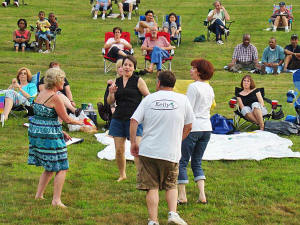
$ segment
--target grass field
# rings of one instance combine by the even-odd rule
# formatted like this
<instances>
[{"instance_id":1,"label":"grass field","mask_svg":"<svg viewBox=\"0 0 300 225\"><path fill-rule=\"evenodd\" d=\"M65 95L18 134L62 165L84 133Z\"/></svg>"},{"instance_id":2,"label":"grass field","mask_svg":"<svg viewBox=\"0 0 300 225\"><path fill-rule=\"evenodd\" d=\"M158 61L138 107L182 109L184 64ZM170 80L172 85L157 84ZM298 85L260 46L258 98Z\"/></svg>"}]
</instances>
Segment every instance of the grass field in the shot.
<instances>
[{"instance_id":1,"label":"grass field","mask_svg":"<svg viewBox=\"0 0 300 225\"><path fill-rule=\"evenodd\" d=\"M10 117L4 127L0 129L0 224L96 224L137 225L146 224L148 214L145 205L145 193L135 190L135 167L133 163L127 163L127 181L117 184L118 172L115 163L97 159L97 152L103 148L91 134L71 133L73 137L84 137L84 143L68 147L70 167L61 199L69 208L64 210L51 207L53 180L49 185L45 195L46 201L35 201L34 197L39 177L43 169L27 165L28 147L27 130L21 125L26 121L19 112L19 118ZM104 76L101 52L105 32L111 31L114 26L121 26L123 30L131 32L132 43L137 42L132 31L138 20L134 15L132 21L112 19L94 21L90 16L89 0L78 1L58 0L26 0L27 5L16 8L11 6L7 8L0 8L0 89L6 89L20 67L27 66L34 74L38 71L45 72L50 61L59 61L71 84L74 99L77 104L102 101L107 79L115 77L113 71ZM259 161L204 161L203 165L207 178L206 189L209 205L196 205L197 189L192 180L187 187L189 204L178 209L183 218L190 224L300 224L300 159L270 159ZM273 0L225 0L224 4L234 22L229 39L223 46L218 46L213 42L196 43L192 42L195 37L207 32L202 24L213 1L197 0L179 1L143 0L139 10L142 15L147 9L153 9L159 19L158 24L162 23L163 15L172 11L182 16L183 38L182 46L176 49L172 67L178 79L189 79L190 60L201 57L206 58L214 64L216 71L211 82L215 92L217 105L212 114L217 112L232 118L232 112L227 103L234 93L234 87L238 86L243 75L225 72L222 67L231 61L233 49L240 42L244 33L250 33L252 43L257 47L260 58L270 36L275 36L279 45L286 46L292 33L300 33L299 12L300 4L298 0L289 1L293 6L296 19L291 33L278 32L276 34L262 30L268 27L268 19L272 11ZM63 34L58 36L56 52L49 54L40 54L31 52L17 53L13 52L12 32L17 28L16 23L19 18L26 18L29 24L35 24L39 10L56 13ZM293 87L291 74L282 74L278 76L265 75L253 75L258 87L265 87L268 98L277 99L282 104L285 114L295 115L293 107L286 102L286 92ZM161 201L159 208L160 224L166 224L168 211L165 201ZM142 70L144 63L140 48L134 44L135 54L138 60L138 67ZM300 136L290 136L293 143L292 151L300 151ZM144 78L152 93L154 90L155 75L148 75ZM115 4L113 12L118 12ZM163 192L160 200L164 199ZM105 123L99 121L100 126Z\"/></svg>"}]
</instances>

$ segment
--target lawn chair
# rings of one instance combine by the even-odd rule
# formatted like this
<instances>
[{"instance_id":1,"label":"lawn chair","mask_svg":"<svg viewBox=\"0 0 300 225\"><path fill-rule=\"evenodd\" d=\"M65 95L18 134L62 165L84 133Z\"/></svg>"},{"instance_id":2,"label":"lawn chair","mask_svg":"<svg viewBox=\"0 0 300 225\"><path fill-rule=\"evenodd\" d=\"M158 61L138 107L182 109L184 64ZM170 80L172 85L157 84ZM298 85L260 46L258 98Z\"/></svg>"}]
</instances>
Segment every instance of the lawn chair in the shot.
<instances>
[{"instance_id":1,"label":"lawn chair","mask_svg":"<svg viewBox=\"0 0 300 225\"><path fill-rule=\"evenodd\" d=\"M207 18L203 21L203 25L207 28L207 41L210 41L211 32L212 33L214 32L210 29L211 23L211 21L208 21ZM229 30L232 23L236 22L234 21L225 21L225 27ZM228 37L228 35L227 34L223 32L226 42ZM208 12L209 13L212 9L209 9Z\"/></svg>"},{"instance_id":2,"label":"lawn chair","mask_svg":"<svg viewBox=\"0 0 300 225\"><path fill-rule=\"evenodd\" d=\"M140 3L140 0L135 0L137 1L133 2L133 9L132 11L136 14L134 15L139 15L139 11L138 7ZM124 16L126 17L129 11L129 10L123 8ZM115 4L118 5L118 3L121 1L119 0L115 0Z\"/></svg>"},{"instance_id":3,"label":"lawn chair","mask_svg":"<svg viewBox=\"0 0 300 225\"><path fill-rule=\"evenodd\" d=\"M162 64L162 70L170 70L171 72L171 65L174 54L174 50L173 49L169 51L170 56L169 58L163 59ZM165 32L158 32L157 35L157 37L162 36L164 36L167 40L170 44L171 43L170 36L170 34ZM147 51L145 57L145 68L147 68L147 62L151 62L151 52L149 51ZM151 33L146 33L145 37L151 37ZM163 64L167 63L168 61L168 68Z\"/></svg>"},{"instance_id":4,"label":"lawn chair","mask_svg":"<svg viewBox=\"0 0 300 225\"><path fill-rule=\"evenodd\" d=\"M172 37L171 40L178 48L181 42L182 32L180 31L177 37L178 38ZM181 16L179 15L177 15L177 21L176 19L177 27L180 27L182 23L181 18ZM168 14L164 16L163 19L162 28L164 24L164 23L168 21L169 20L169 16Z\"/></svg>"},{"instance_id":5,"label":"lawn chair","mask_svg":"<svg viewBox=\"0 0 300 225\"><path fill-rule=\"evenodd\" d=\"M97 1L95 1L91 0L90 3L92 6L92 7L90 12L92 17L94 17L94 15L96 8L95 9ZM110 4L107 8L106 17L112 14L112 10L113 10L112 8L112 4ZM101 6L100 5L99 12L101 12L99 16L98 14L98 17L101 17L103 13L103 7ZM96 2L95 3L95 4L92 3Z\"/></svg>"},{"instance_id":6,"label":"lawn chair","mask_svg":"<svg viewBox=\"0 0 300 225\"><path fill-rule=\"evenodd\" d=\"M105 74L109 72L112 68L113 63L116 63L117 59L116 58L112 58L108 56L107 57L108 51L109 49L102 48L102 52L104 63L104 72ZM121 37L122 38L126 40L126 41L130 43L130 33L128 32L122 32ZM105 34L105 38L104 43L106 43L106 42L109 38L113 38L114 37L114 33L112 32L106 32ZM133 49L130 50L126 48L124 49L130 52L130 54L132 54L134 53Z\"/></svg>"},{"instance_id":7,"label":"lawn chair","mask_svg":"<svg viewBox=\"0 0 300 225\"><path fill-rule=\"evenodd\" d=\"M274 25L275 18L271 18L273 17L269 18L269 22L271 30L273 27L273 23ZM288 21L288 25L290 32L292 29L292 27L293 21L294 20L290 19ZM275 5L274 3L273 8L272 16L276 10L280 9L280 6L279 5ZM286 5L286 9L288 9L292 15L292 9L293 9L292 5ZM283 30L286 28L283 26L279 26L278 25L277 30Z\"/></svg>"},{"instance_id":8,"label":"lawn chair","mask_svg":"<svg viewBox=\"0 0 300 225\"><path fill-rule=\"evenodd\" d=\"M236 130L240 130L243 126L243 129L247 129L251 127L251 126L255 124L251 121L250 121L243 116L239 107L237 103L237 97L236 97L243 89L239 87L235 87L235 95L229 102L229 106L234 109L234 114L233 123ZM264 101L265 102L269 104L271 108L266 115L263 116L264 121L267 120L271 119L278 120L284 117L284 115L282 111L282 105L279 105L277 100L271 100L265 97L264 88L258 88L260 91ZM245 126L244 125L248 122L250 122L250 124Z\"/></svg>"}]
</instances>

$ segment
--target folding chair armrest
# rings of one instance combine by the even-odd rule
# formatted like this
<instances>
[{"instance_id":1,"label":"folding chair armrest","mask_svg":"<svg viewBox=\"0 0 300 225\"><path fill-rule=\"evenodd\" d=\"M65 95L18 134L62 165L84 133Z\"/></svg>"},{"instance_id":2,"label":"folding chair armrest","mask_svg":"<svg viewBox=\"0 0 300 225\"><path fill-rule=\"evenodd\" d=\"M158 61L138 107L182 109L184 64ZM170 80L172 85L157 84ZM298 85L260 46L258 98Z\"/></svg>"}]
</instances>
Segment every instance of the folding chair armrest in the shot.
<instances>
[{"instance_id":1,"label":"folding chair armrest","mask_svg":"<svg viewBox=\"0 0 300 225\"><path fill-rule=\"evenodd\" d=\"M105 56L106 50L105 52L105 48L102 48L102 52L101 50L103 56L104 54Z\"/></svg>"},{"instance_id":2,"label":"folding chair armrest","mask_svg":"<svg viewBox=\"0 0 300 225\"><path fill-rule=\"evenodd\" d=\"M209 22L207 19L203 21L203 25L206 26L208 26Z\"/></svg>"},{"instance_id":3,"label":"folding chair armrest","mask_svg":"<svg viewBox=\"0 0 300 225\"><path fill-rule=\"evenodd\" d=\"M61 28L57 28L54 33L57 34L61 34L61 30L63 30Z\"/></svg>"},{"instance_id":4,"label":"folding chair armrest","mask_svg":"<svg viewBox=\"0 0 300 225\"><path fill-rule=\"evenodd\" d=\"M268 104L272 104L272 100L267 98L263 97L263 100L267 102Z\"/></svg>"}]
</instances>

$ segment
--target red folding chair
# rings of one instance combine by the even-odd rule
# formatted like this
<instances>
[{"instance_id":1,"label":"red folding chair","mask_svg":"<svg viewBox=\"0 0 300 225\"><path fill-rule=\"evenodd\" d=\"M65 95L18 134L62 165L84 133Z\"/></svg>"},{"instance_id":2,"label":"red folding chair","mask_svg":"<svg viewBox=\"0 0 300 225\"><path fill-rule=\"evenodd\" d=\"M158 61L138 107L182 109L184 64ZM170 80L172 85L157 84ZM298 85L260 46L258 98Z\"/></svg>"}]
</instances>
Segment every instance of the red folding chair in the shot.
<instances>
[{"instance_id":1,"label":"red folding chair","mask_svg":"<svg viewBox=\"0 0 300 225\"><path fill-rule=\"evenodd\" d=\"M162 68L163 70L167 70L167 68L164 64L168 62L168 70L172 71L171 70L171 62L173 58L174 54L174 50L173 49L169 51L170 57L168 58L163 59L162 64ZM164 36L171 45L170 35L169 33L163 32L158 32L157 35L157 37L162 36ZM145 68L147 68L147 63L148 61L151 62L151 52L149 51L148 50L145 56ZM146 33L145 38L150 37L151 37L151 33Z\"/></svg>"},{"instance_id":2,"label":"red folding chair","mask_svg":"<svg viewBox=\"0 0 300 225\"><path fill-rule=\"evenodd\" d=\"M110 49L106 49L102 48L102 52L104 63L104 72L105 74L109 72L112 68L113 63L116 63L116 58L112 58L107 56L108 50ZM126 40L126 41L130 43L130 33L128 32L122 32L121 37L122 38ZM113 38L114 37L114 33L112 32L106 32L105 35L105 43L109 38ZM133 49L124 48L128 51L132 54L133 54Z\"/></svg>"}]
</instances>

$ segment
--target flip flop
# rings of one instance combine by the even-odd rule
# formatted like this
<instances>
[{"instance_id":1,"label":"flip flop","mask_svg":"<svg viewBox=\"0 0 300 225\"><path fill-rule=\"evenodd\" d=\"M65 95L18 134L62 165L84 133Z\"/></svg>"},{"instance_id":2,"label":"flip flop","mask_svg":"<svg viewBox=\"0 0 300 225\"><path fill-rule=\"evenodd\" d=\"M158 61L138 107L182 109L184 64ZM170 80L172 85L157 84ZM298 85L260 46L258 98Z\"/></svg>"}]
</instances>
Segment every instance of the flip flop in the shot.
<instances>
[{"instance_id":1,"label":"flip flop","mask_svg":"<svg viewBox=\"0 0 300 225\"><path fill-rule=\"evenodd\" d=\"M186 205L187 203L188 202L184 202L179 200L177 201L177 205Z\"/></svg>"}]
</instances>

